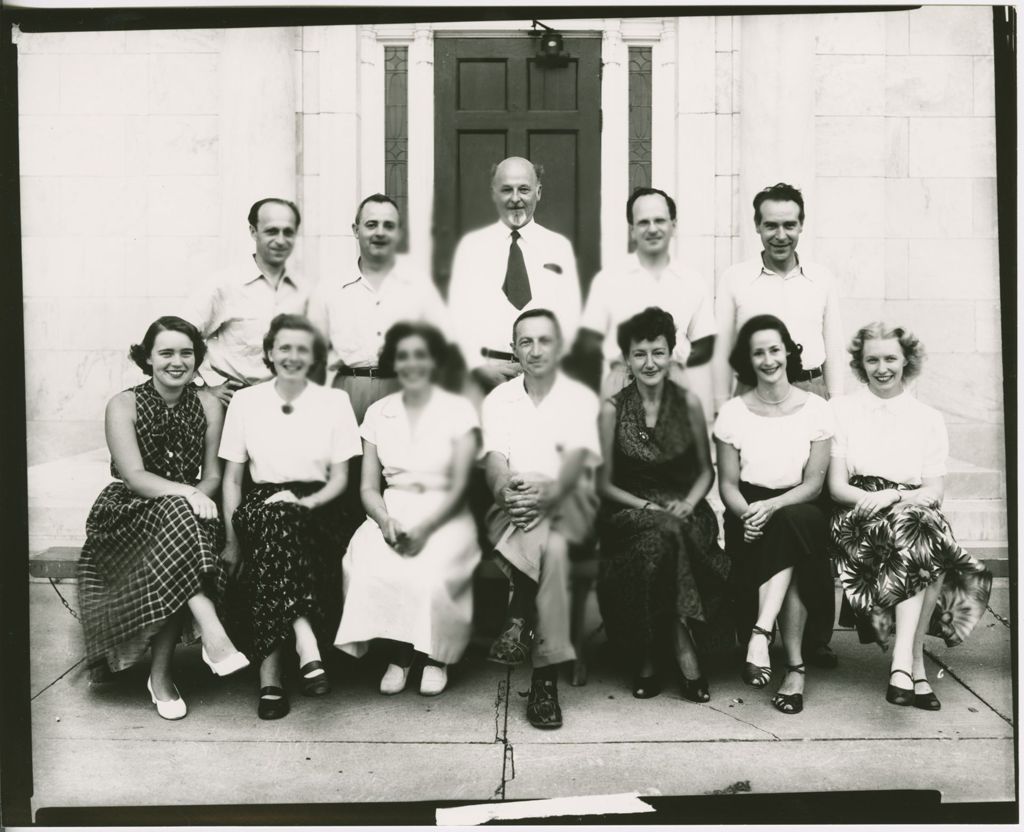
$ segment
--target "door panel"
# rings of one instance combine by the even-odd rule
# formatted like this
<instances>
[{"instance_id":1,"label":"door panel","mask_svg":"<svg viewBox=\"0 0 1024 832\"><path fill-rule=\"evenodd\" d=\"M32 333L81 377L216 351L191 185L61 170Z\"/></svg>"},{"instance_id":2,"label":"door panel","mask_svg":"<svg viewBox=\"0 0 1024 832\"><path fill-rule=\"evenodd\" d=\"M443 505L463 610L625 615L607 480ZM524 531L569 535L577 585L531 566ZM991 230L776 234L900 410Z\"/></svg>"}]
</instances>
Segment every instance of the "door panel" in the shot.
<instances>
[{"instance_id":1,"label":"door panel","mask_svg":"<svg viewBox=\"0 0 1024 832\"><path fill-rule=\"evenodd\" d=\"M435 129L434 280L446 291L455 244L465 232L495 222L495 211L490 198L490 172L493 165L510 155L523 155L544 167L542 198L536 211L537 222L567 236L573 243L584 290L599 267L600 142L600 37L565 37L565 49L572 57L567 67L550 68L538 61L535 38L438 38L435 42Z\"/></svg>"}]
</instances>

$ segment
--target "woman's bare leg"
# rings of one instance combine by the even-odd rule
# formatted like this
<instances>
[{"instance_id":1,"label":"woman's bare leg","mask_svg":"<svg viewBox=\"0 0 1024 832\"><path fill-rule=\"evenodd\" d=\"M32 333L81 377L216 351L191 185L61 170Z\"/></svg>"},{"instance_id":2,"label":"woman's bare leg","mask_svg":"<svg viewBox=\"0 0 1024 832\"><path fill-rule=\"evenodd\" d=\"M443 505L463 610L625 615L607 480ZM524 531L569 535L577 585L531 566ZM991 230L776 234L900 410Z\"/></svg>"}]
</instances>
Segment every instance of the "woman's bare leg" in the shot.
<instances>
[{"instance_id":1,"label":"woman's bare leg","mask_svg":"<svg viewBox=\"0 0 1024 832\"><path fill-rule=\"evenodd\" d=\"M795 582L791 582L785 596L779 619L780 631L789 668L803 665L802 650L803 638L807 617L807 610L801 599ZM803 693L805 674L787 671L778 692L784 694Z\"/></svg>"},{"instance_id":2,"label":"woman's bare leg","mask_svg":"<svg viewBox=\"0 0 1024 832\"><path fill-rule=\"evenodd\" d=\"M758 588L758 614L755 625L771 632L780 613L793 576L793 568L791 567L777 573ZM770 667L768 639L752 633L747 650L746 661L761 667Z\"/></svg>"},{"instance_id":3,"label":"woman's bare leg","mask_svg":"<svg viewBox=\"0 0 1024 832\"><path fill-rule=\"evenodd\" d=\"M176 614L168 618L162 627L151 641L151 662L150 677L154 693L158 699L167 701L177 699L172 672L172 665L175 647L180 636L182 623L180 614Z\"/></svg>"},{"instance_id":4,"label":"woman's bare leg","mask_svg":"<svg viewBox=\"0 0 1024 832\"><path fill-rule=\"evenodd\" d=\"M226 633L212 601L205 593L199 592L188 600L188 607L199 628L203 644L210 659L215 662L222 661L237 652L235 647Z\"/></svg>"}]
</instances>

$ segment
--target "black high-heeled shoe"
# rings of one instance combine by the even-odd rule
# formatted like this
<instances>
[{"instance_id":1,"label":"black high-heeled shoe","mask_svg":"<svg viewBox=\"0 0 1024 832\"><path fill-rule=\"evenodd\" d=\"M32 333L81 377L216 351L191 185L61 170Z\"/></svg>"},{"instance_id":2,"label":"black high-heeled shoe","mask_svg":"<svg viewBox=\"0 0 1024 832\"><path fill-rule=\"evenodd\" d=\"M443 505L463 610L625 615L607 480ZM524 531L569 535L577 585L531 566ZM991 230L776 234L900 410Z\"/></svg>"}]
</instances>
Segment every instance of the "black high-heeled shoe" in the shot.
<instances>
[{"instance_id":1,"label":"black high-heeled shoe","mask_svg":"<svg viewBox=\"0 0 1024 832\"><path fill-rule=\"evenodd\" d=\"M635 698L642 699L652 698L660 694L662 690L662 684L659 674L655 673L649 676L642 676L638 674L634 676L632 686L632 693Z\"/></svg>"},{"instance_id":2,"label":"black high-heeled shoe","mask_svg":"<svg viewBox=\"0 0 1024 832\"><path fill-rule=\"evenodd\" d=\"M772 674L771 666L760 666L745 661L741 674L744 683L756 688L764 688L770 683ZM774 631L769 631L755 625L752 629L751 637L758 635L764 636L767 640L769 648L773 643L775 636Z\"/></svg>"},{"instance_id":3,"label":"black high-heeled shoe","mask_svg":"<svg viewBox=\"0 0 1024 832\"><path fill-rule=\"evenodd\" d=\"M772 698L771 702L776 709L782 713L791 715L800 713L803 709L803 693L784 694L777 692ZM794 666L787 666L787 672L793 672L801 674L805 674L805 665L801 664Z\"/></svg>"},{"instance_id":4,"label":"black high-heeled shoe","mask_svg":"<svg viewBox=\"0 0 1024 832\"><path fill-rule=\"evenodd\" d=\"M283 688L276 686L265 686L260 689L257 709L258 717L263 720L273 720L282 718L289 713L290 707L287 695Z\"/></svg>"},{"instance_id":5,"label":"black high-heeled shoe","mask_svg":"<svg viewBox=\"0 0 1024 832\"><path fill-rule=\"evenodd\" d=\"M914 707L925 710L936 711L941 709L941 703L933 691L926 693L916 693L916 685L919 683L925 683L930 684L927 678L913 679L915 687L913 702Z\"/></svg>"},{"instance_id":6,"label":"black high-heeled shoe","mask_svg":"<svg viewBox=\"0 0 1024 832\"><path fill-rule=\"evenodd\" d=\"M890 703L900 706L909 706L914 704L915 694L913 688L909 689L900 688L893 685L890 682L887 687L886 700ZM913 677L906 671L897 669L890 672L890 678L896 674L902 674L913 681Z\"/></svg>"},{"instance_id":7,"label":"black high-heeled shoe","mask_svg":"<svg viewBox=\"0 0 1024 832\"><path fill-rule=\"evenodd\" d=\"M682 698L695 703L704 703L710 701L710 693L708 683L705 677L702 675L695 679L690 679L681 674L681 685L680 690Z\"/></svg>"}]
</instances>

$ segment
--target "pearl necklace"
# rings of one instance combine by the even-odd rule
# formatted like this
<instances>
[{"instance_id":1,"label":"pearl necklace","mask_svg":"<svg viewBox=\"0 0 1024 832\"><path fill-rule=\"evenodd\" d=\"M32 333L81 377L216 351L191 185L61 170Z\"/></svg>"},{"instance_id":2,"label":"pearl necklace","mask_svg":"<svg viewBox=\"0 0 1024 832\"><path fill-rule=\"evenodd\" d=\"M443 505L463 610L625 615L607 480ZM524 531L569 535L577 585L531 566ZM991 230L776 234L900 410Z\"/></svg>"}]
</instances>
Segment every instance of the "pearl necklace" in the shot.
<instances>
[{"instance_id":1,"label":"pearl necklace","mask_svg":"<svg viewBox=\"0 0 1024 832\"><path fill-rule=\"evenodd\" d=\"M780 400L774 401L767 399L760 395L756 386L754 389L755 396L764 403L770 405L775 405L775 406L783 404L792 394L794 387L791 385L786 395L782 398Z\"/></svg>"}]
</instances>

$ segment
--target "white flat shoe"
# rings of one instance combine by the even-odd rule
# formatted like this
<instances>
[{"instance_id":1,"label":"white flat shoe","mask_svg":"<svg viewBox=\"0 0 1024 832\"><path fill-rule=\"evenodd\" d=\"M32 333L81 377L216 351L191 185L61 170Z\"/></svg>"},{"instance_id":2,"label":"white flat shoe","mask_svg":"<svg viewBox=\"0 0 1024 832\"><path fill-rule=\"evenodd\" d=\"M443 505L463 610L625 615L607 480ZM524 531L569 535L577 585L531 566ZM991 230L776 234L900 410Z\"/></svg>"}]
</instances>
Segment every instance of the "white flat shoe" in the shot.
<instances>
[{"instance_id":1,"label":"white flat shoe","mask_svg":"<svg viewBox=\"0 0 1024 832\"><path fill-rule=\"evenodd\" d=\"M404 668L395 664L389 664L387 669L381 680L380 687L380 693L387 695L393 695L402 692L405 688L410 668Z\"/></svg>"},{"instance_id":2,"label":"white flat shoe","mask_svg":"<svg viewBox=\"0 0 1024 832\"><path fill-rule=\"evenodd\" d=\"M210 668L215 675L222 676L227 676L239 671L249 666L250 662L245 655L237 651L219 662L215 662L208 656L204 645L201 650L202 659Z\"/></svg>"},{"instance_id":3,"label":"white flat shoe","mask_svg":"<svg viewBox=\"0 0 1024 832\"><path fill-rule=\"evenodd\" d=\"M175 686L175 693L177 698L173 700L160 700L156 697L151 684L151 678L147 678L147 688L150 694L152 703L155 705L159 716L166 720L178 720L184 718L187 713L187 709L186 704Z\"/></svg>"},{"instance_id":4,"label":"white flat shoe","mask_svg":"<svg viewBox=\"0 0 1024 832\"><path fill-rule=\"evenodd\" d=\"M440 694L445 689L447 682L447 668L444 666L424 665L422 673L419 694L427 696L434 696Z\"/></svg>"}]
</instances>

